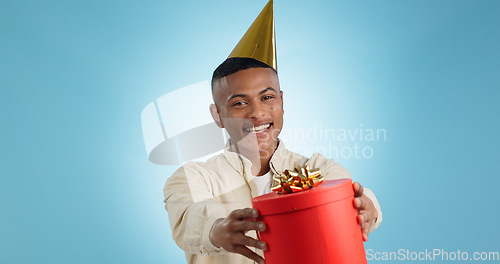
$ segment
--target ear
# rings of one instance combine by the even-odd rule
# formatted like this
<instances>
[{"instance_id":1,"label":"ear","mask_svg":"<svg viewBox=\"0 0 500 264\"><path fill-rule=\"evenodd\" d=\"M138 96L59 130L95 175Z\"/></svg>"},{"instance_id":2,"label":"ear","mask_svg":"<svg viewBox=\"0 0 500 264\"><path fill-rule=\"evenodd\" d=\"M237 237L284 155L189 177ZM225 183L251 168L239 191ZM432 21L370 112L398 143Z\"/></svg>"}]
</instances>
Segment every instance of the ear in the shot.
<instances>
[{"instance_id":1,"label":"ear","mask_svg":"<svg viewBox=\"0 0 500 264\"><path fill-rule=\"evenodd\" d=\"M280 90L280 96L279 94L280 97L282 109L282 110L284 114L283 100L283 91Z\"/></svg>"},{"instance_id":2,"label":"ear","mask_svg":"<svg viewBox=\"0 0 500 264\"><path fill-rule=\"evenodd\" d=\"M223 128L224 128L223 121L222 123L220 115L215 104L211 104L209 108L210 110L211 115L218 127Z\"/></svg>"}]
</instances>

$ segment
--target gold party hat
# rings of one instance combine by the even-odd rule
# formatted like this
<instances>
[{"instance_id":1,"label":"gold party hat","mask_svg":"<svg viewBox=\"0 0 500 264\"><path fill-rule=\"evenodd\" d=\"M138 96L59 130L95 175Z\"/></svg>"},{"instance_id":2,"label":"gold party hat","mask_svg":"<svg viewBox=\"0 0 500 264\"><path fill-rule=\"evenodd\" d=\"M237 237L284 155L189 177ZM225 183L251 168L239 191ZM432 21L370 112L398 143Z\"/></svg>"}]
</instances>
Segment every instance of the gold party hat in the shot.
<instances>
[{"instance_id":1,"label":"gold party hat","mask_svg":"<svg viewBox=\"0 0 500 264\"><path fill-rule=\"evenodd\" d=\"M231 53L228 58L237 57L249 57L263 62L277 70L276 49L274 24L273 7L273 0L270 0L241 39Z\"/></svg>"}]
</instances>

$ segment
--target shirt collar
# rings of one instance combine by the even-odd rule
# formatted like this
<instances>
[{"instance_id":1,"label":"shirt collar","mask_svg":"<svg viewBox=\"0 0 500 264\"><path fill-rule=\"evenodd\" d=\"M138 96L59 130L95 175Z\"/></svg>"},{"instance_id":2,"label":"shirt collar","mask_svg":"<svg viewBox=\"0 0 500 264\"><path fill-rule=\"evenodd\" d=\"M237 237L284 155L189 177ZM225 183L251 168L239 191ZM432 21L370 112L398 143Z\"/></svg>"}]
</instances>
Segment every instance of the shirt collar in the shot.
<instances>
[{"instance_id":1,"label":"shirt collar","mask_svg":"<svg viewBox=\"0 0 500 264\"><path fill-rule=\"evenodd\" d=\"M238 172L243 173L246 169L250 170L252 165L250 160L249 160L241 154L231 151L230 146L230 138L226 144L224 151L224 156L229 164ZM270 164L271 170L274 174L278 174L284 170L284 166L288 159L290 158L291 152L287 150L283 142L278 138L278 145L270 160Z\"/></svg>"}]
</instances>

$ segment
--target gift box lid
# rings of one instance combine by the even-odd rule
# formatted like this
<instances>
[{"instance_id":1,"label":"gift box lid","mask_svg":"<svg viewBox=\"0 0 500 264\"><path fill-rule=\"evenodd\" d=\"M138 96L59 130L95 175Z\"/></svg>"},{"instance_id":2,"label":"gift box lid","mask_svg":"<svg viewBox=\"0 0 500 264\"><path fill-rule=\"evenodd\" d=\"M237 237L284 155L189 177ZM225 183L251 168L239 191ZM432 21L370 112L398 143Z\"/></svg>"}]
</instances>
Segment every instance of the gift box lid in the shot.
<instances>
[{"instance_id":1,"label":"gift box lid","mask_svg":"<svg viewBox=\"0 0 500 264\"><path fill-rule=\"evenodd\" d=\"M270 193L256 197L252 199L252 204L254 208L258 209L261 215L268 215L284 213L299 210L305 209L345 199L351 197L353 197L354 193L351 179L339 179L335 180L331 180L325 181L317 187L297 193L285 194Z\"/></svg>"}]
</instances>

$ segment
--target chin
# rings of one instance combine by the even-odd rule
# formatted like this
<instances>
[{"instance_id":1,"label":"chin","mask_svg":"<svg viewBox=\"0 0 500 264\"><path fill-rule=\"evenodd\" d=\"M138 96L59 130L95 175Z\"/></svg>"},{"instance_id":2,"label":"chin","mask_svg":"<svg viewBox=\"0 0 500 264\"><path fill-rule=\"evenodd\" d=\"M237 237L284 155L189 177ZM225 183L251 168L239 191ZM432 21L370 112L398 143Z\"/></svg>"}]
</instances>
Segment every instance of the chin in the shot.
<instances>
[{"instance_id":1,"label":"chin","mask_svg":"<svg viewBox=\"0 0 500 264\"><path fill-rule=\"evenodd\" d=\"M259 151L274 151L277 145L277 139L273 139L271 140L258 140L258 143Z\"/></svg>"}]
</instances>

